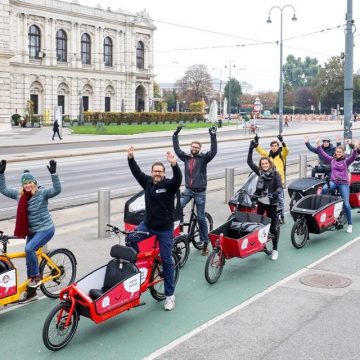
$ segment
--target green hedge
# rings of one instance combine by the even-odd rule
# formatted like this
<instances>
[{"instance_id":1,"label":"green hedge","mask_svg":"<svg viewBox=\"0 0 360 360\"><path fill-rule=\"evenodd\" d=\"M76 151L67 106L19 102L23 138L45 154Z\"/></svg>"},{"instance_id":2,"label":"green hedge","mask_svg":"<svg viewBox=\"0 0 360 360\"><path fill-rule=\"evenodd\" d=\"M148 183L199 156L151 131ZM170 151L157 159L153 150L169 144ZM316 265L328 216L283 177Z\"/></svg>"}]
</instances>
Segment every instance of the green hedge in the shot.
<instances>
[{"instance_id":1,"label":"green hedge","mask_svg":"<svg viewBox=\"0 0 360 360\"><path fill-rule=\"evenodd\" d=\"M149 123L147 124L156 123L175 122L177 123L181 121L186 122L195 122L193 121L201 122L205 121L204 114L200 112L168 112L164 113L158 112L141 112L127 113L117 112L119 113L111 112L84 112L84 121L95 125L96 123L101 122L105 124L115 123L118 124L138 124Z\"/></svg>"}]
</instances>

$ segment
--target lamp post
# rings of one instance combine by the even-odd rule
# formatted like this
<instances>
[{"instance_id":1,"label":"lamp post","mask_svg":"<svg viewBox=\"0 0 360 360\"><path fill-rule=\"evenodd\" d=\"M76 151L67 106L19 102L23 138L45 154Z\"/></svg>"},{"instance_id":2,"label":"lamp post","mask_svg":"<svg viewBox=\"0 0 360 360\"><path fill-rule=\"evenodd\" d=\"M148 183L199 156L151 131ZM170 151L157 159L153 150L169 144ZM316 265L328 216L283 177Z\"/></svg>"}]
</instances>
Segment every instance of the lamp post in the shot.
<instances>
[{"instance_id":1,"label":"lamp post","mask_svg":"<svg viewBox=\"0 0 360 360\"><path fill-rule=\"evenodd\" d=\"M229 80L228 85L229 83L228 90L228 98L229 104L228 102L228 107L229 121L231 118L231 70L232 66L234 68L237 66L235 64L231 65L230 61L229 64L230 65L224 65L226 66L224 67L229 69Z\"/></svg>"},{"instance_id":2,"label":"lamp post","mask_svg":"<svg viewBox=\"0 0 360 360\"><path fill-rule=\"evenodd\" d=\"M287 8L292 8L293 12L292 22L297 20L295 13L295 9L294 6L288 4L281 7L277 6L273 6L269 11L268 20L267 18L267 23L272 23L270 16L271 12L274 8L279 10L281 15L280 16L280 69L279 92L279 134L281 134L283 130L283 68L282 70L283 64L283 35L282 37L283 31L283 10Z\"/></svg>"}]
</instances>

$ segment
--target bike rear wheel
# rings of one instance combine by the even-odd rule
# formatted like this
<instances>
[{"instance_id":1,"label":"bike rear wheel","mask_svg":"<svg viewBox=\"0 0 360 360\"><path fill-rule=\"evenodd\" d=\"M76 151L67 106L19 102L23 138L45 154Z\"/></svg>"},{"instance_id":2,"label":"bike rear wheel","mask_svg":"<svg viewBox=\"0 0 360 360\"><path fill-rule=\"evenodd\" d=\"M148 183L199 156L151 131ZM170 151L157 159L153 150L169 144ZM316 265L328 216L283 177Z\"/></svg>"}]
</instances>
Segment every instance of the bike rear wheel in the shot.
<instances>
[{"instance_id":1,"label":"bike rear wheel","mask_svg":"<svg viewBox=\"0 0 360 360\"><path fill-rule=\"evenodd\" d=\"M194 247L198 250L202 250L203 248L203 243L200 239L199 229L198 218L194 217L191 222L190 228L189 229L188 236L189 242L191 241ZM205 216L207 224L208 229L208 233L209 232L213 230L213 221L212 217L209 213L205 212Z\"/></svg>"},{"instance_id":2,"label":"bike rear wheel","mask_svg":"<svg viewBox=\"0 0 360 360\"><path fill-rule=\"evenodd\" d=\"M154 282L159 281L151 287L149 287L151 296L158 301L162 301L167 297L165 296L164 281L163 268L161 260L155 260L153 266L150 278L150 282ZM178 280L180 268L179 263L179 258L174 251L172 254L174 265L174 285L175 287Z\"/></svg>"},{"instance_id":3,"label":"bike rear wheel","mask_svg":"<svg viewBox=\"0 0 360 360\"><path fill-rule=\"evenodd\" d=\"M54 262L61 271L60 275L52 280L42 283L40 286L41 291L49 298L57 298L60 291L64 288L68 286L75 281L76 273L76 265L77 265L75 257L72 252L66 249L57 249L47 254L50 259ZM40 275L42 279L44 279L49 276L55 276L57 272L51 265L50 263L43 259L40 264Z\"/></svg>"},{"instance_id":4,"label":"bike rear wheel","mask_svg":"<svg viewBox=\"0 0 360 360\"><path fill-rule=\"evenodd\" d=\"M212 284L216 283L220 276L222 272L225 263L225 259L223 253L220 249L214 249L210 254L207 259L205 267L205 277L208 283Z\"/></svg>"},{"instance_id":5,"label":"bike rear wheel","mask_svg":"<svg viewBox=\"0 0 360 360\"><path fill-rule=\"evenodd\" d=\"M78 324L79 320L79 316L76 311L76 308L71 315L69 314L70 304L63 303L59 303L49 314L46 319L44 324L43 329L42 335L44 344L48 349L53 351L57 351L63 348L70 342L74 335L76 331ZM66 326L66 320L71 316L71 318L69 326Z\"/></svg>"},{"instance_id":6,"label":"bike rear wheel","mask_svg":"<svg viewBox=\"0 0 360 360\"><path fill-rule=\"evenodd\" d=\"M302 248L306 243L309 238L308 230L306 222L304 218L300 218L295 221L295 222L292 228L291 233L291 241L293 246L298 249Z\"/></svg>"},{"instance_id":7,"label":"bike rear wheel","mask_svg":"<svg viewBox=\"0 0 360 360\"><path fill-rule=\"evenodd\" d=\"M186 235L178 235L174 240L174 245L173 249L177 255L179 259L179 267L182 268L185 264L187 262L190 250L190 248L188 240Z\"/></svg>"}]
</instances>

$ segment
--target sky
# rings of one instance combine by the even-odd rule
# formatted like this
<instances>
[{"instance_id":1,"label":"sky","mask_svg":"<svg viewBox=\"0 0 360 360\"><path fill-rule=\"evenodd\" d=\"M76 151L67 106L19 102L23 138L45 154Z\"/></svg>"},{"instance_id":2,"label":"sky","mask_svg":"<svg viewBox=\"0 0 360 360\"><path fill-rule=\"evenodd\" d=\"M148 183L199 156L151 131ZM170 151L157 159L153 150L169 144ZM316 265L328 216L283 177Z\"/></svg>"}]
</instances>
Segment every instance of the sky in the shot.
<instances>
[{"instance_id":1,"label":"sky","mask_svg":"<svg viewBox=\"0 0 360 360\"><path fill-rule=\"evenodd\" d=\"M276 44L280 37L281 12L275 7L270 14L272 24L266 24L270 9L274 6L292 5L295 9L297 21L292 21L293 11L291 7L286 7L283 11L283 62L290 53L303 60L306 56L316 57L322 65L332 56L336 56L345 51L345 36L344 29L347 0L249 0L223 0L215 2L202 0L184 0L180 1L158 0L134 0L130 2L110 0L80 0L80 4L94 7L100 2L103 8L111 7L114 12L120 8L134 14L145 9L157 28L154 35L154 71L157 82L174 82L182 77L189 66L196 64L205 64L213 78L221 78L225 83L230 77L229 65L231 65L231 77L250 83L253 87L253 92L272 90L277 91L279 87L280 53L280 46ZM354 35L354 71L360 70L360 28ZM359 0L353 0L353 18L357 26L360 12Z\"/></svg>"}]
</instances>

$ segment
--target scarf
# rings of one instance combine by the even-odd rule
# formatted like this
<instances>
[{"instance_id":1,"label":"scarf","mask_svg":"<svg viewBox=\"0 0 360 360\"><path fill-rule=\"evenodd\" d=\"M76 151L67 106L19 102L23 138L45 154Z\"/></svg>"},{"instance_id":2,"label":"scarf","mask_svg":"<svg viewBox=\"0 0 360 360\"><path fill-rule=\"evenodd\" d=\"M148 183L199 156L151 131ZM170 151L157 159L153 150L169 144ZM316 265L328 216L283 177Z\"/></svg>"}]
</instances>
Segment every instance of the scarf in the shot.
<instances>
[{"instance_id":1,"label":"scarf","mask_svg":"<svg viewBox=\"0 0 360 360\"><path fill-rule=\"evenodd\" d=\"M16 223L14 232L14 236L22 237L26 237L29 233L28 216L28 202L31 197L31 193L27 193L25 192L20 198L18 205L16 219Z\"/></svg>"},{"instance_id":2,"label":"scarf","mask_svg":"<svg viewBox=\"0 0 360 360\"><path fill-rule=\"evenodd\" d=\"M260 176L266 181L270 181L273 178L274 174L274 169L270 169L272 170L265 171L261 170L260 172Z\"/></svg>"},{"instance_id":3,"label":"scarf","mask_svg":"<svg viewBox=\"0 0 360 360\"><path fill-rule=\"evenodd\" d=\"M279 155L281 154L282 148L283 147L279 147L277 151L273 152L271 149L269 152L269 156L270 158L274 158Z\"/></svg>"}]
</instances>

